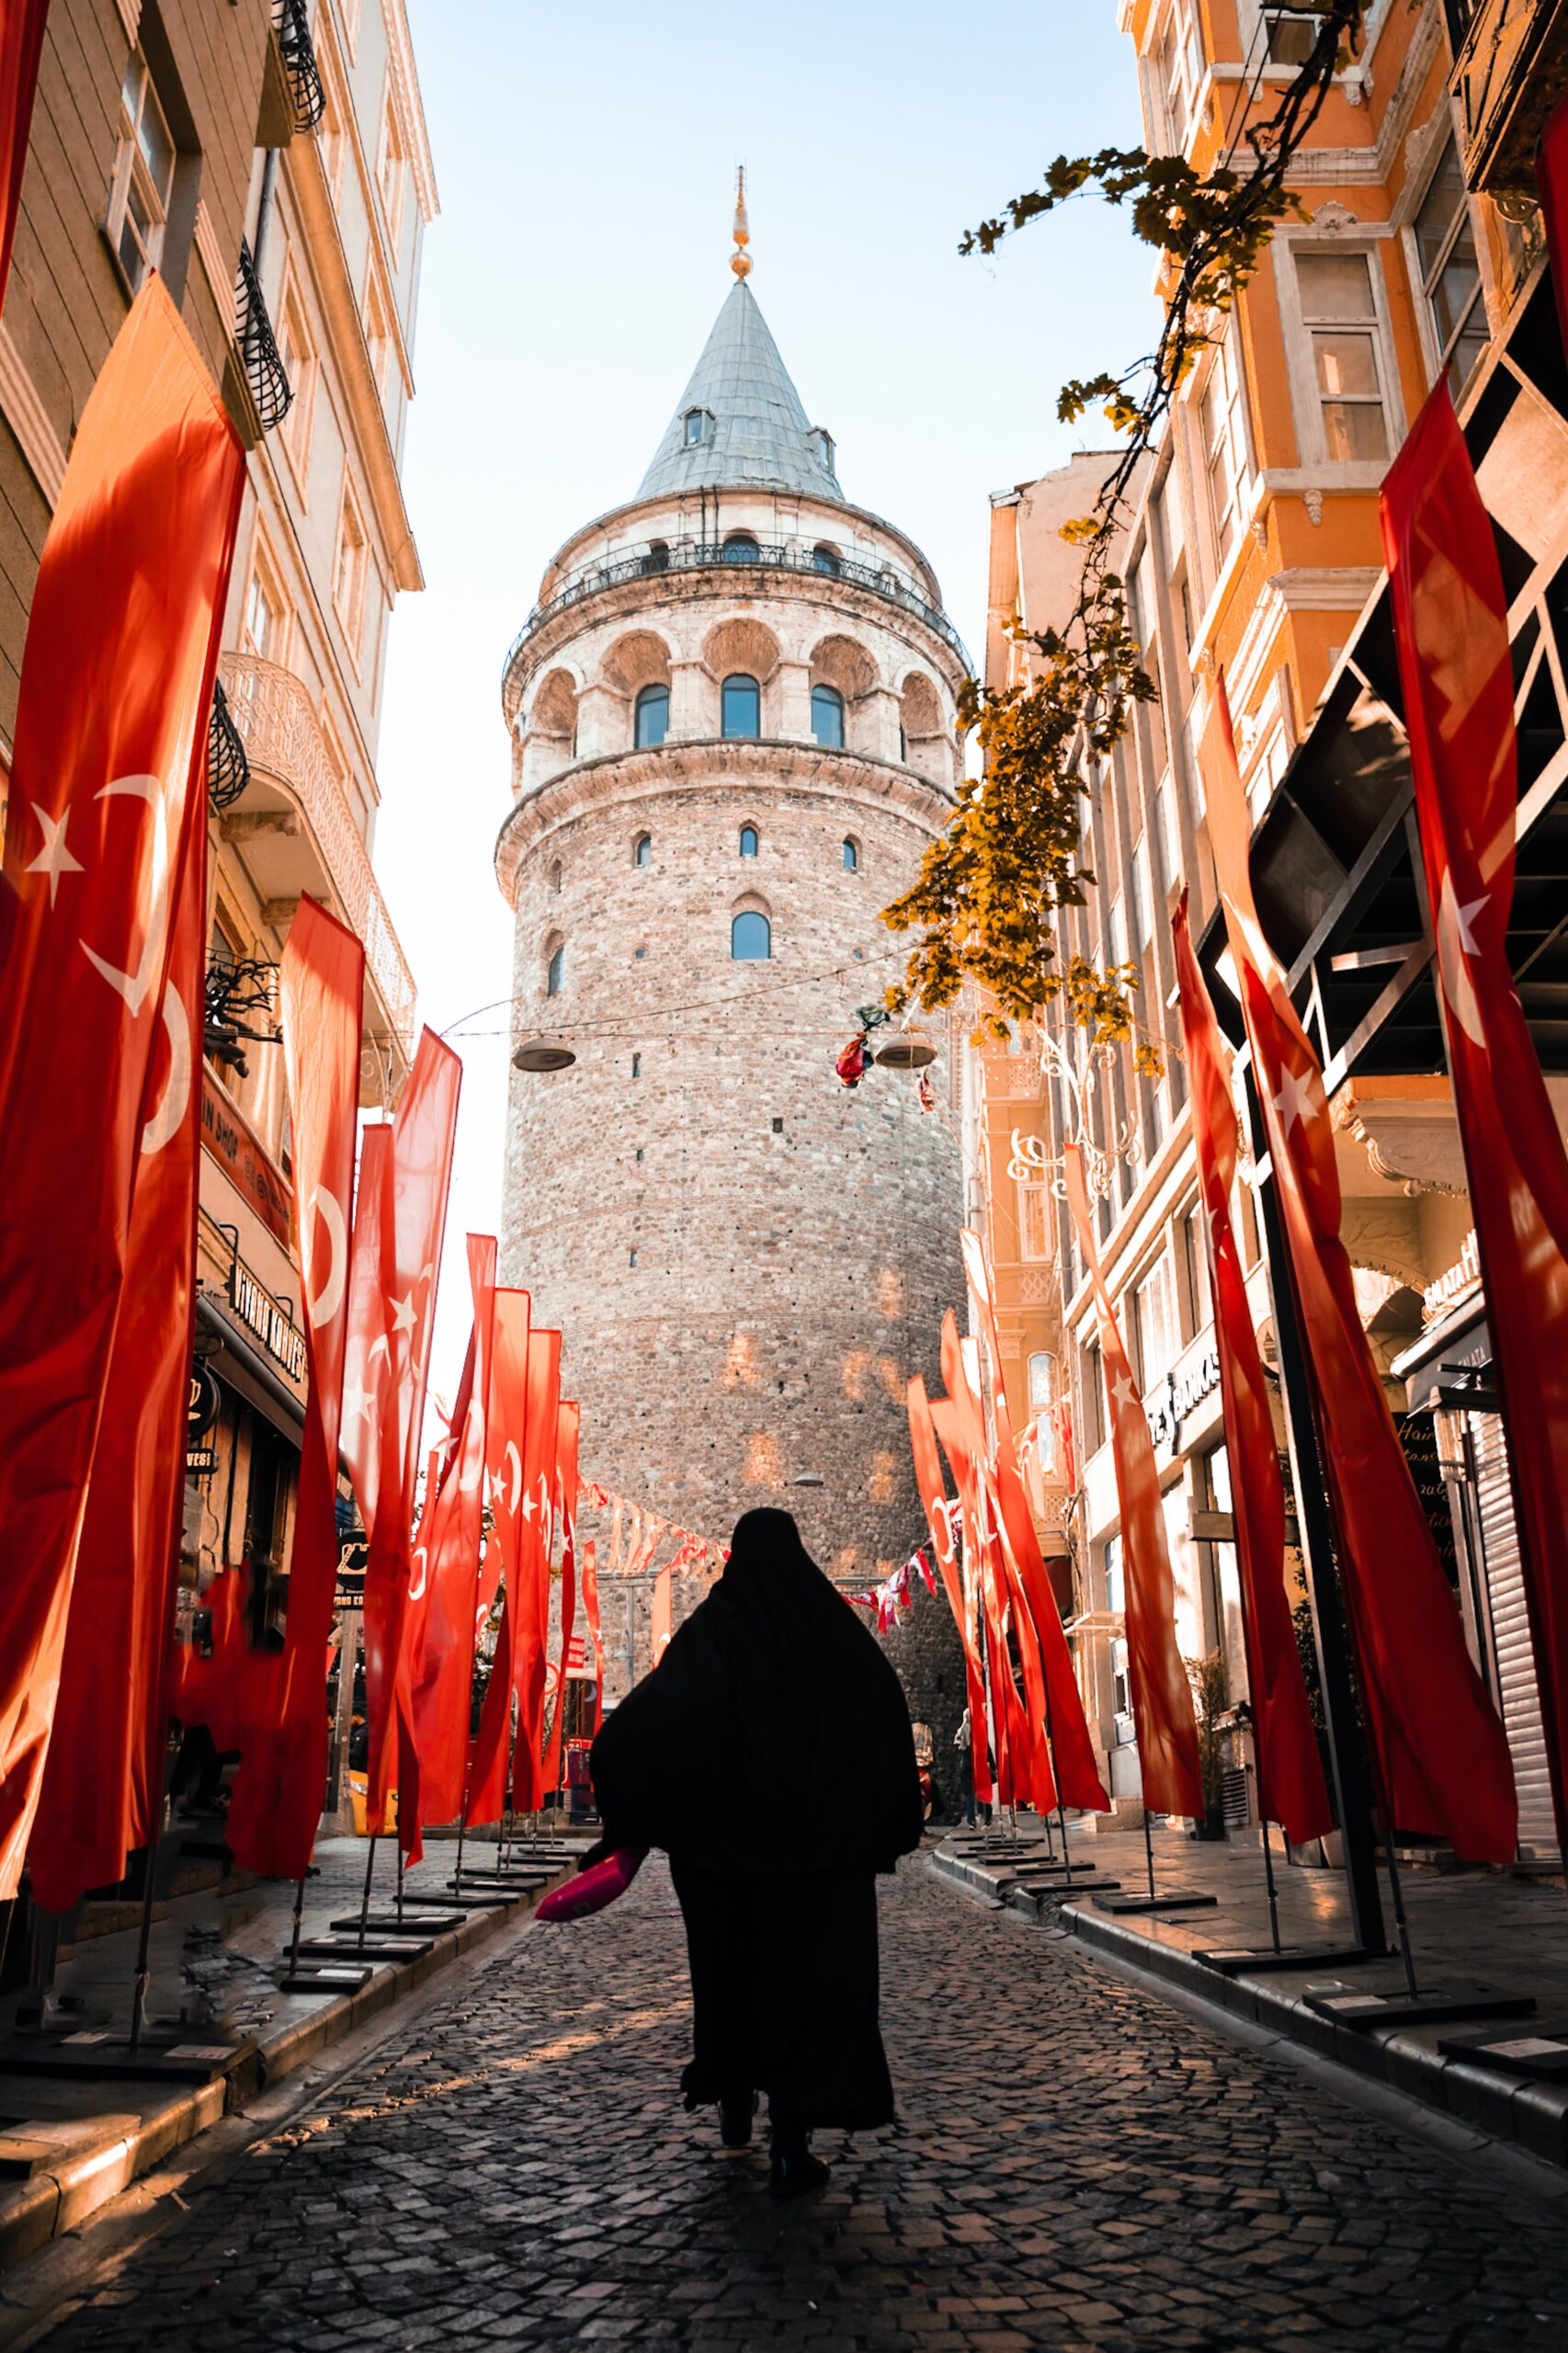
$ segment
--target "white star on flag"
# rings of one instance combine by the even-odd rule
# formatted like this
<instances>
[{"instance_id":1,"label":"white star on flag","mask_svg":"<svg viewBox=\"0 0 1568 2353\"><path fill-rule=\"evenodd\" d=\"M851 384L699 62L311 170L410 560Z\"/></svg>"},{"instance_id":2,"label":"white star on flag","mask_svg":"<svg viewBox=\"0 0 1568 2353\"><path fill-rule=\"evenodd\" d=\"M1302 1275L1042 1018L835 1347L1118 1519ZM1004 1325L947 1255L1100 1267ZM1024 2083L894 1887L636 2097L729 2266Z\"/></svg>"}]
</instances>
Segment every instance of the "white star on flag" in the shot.
<instances>
[{"instance_id":1,"label":"white star on flag","mask_svg":"<svg viewBox=\"0 0 1568 2353\"><path fill-rule=\"evenodd\" d=\"M1485 909L1490 902L1485 894L1463 906L1455 904L1454 915L1460 944L1467 955L1479 955L1483 952L1474 935L1473 923L1477 915Z\"/></svg>"},{"instance_id":2,"label":"white star on flag","mask_svg":"<svg viewBox=\"0 0 1568 2353\"><path fill-rule=\"evenodd\" d=\"M29 873L42 873L48 877L51 908L55 904L59 879L63 872L84 872L84 867L70 851L65 837L69 811L57 819L52 818L40 806L34 804L33 810L44 835L43 848L24 870Z\"/></svg>"},{"instance_id":3,"label":"white star on flag","mask_svg":"<svg viewBox=\"0 0 1568 2353\"><path fill-rule=\"evenodd\" d=\"M346 1382L343 1392L342 1411L345 1423L351 1423L369 1416L374 1402L374 1393L354 1383Z\"/></svg>"},{"instance_id":4,"label":"white star on flag","mask_svg":"<svg viewBox=\"0 0 1568 2353\"><path fill-rule=\"evenodd\" d=\"M528 1494L524 1498L520 1506L522 1515L525 1519L531 1520L536 1507L531 1494Z\"/></svg>"},{"instance_id":5,"label":"white star on flag","mask_svg":"<svg viewBox=\"0 0 1568 2353\"><path fill-rule=\"evenodd\" d=\"M393 1302L393 1313L392 1330L398 1334L412 1337L416 1324L417 1316L414 1302L414 1293L412 1290L404 1299Z\"/></svg>"},{"instance_id":6,"label":"white star on flag","mask_svg":"<svg viewBox=\"0 0 1568 2353\"><path fill-rule=\"evenodd\" d=\"M1310 1074L1299 1075L1287 1068L1282 1070L1279 1092L1271 1097L1273 1108L1283 1119L1287 1135L1312 1108L1312 1078Z\"/></svg>"},{"instance_id":7,"label":"white star on flag","mask_svg":"<svg viewBox=\"0 0 1568 2353\"><path fill-rule=\"evenodd\" d=\"M1137 1403L1137 1393L1127 1371L1122 1369L1112 1385L1112 1396L1119 1410L1124 1410Z\"/></svg>"}]
</instances>

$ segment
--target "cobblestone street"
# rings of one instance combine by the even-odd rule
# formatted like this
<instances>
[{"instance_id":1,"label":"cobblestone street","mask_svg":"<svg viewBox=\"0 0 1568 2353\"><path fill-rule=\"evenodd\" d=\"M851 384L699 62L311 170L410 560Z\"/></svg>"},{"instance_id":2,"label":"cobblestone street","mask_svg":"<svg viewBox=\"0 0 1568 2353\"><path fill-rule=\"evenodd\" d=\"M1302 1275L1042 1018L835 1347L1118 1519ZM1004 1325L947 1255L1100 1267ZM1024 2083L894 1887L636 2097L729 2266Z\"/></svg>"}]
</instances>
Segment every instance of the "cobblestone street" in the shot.
<instances>
[{"instance_id":1,"label":"cobblestone street","mask_svg":"<svg viewBox=\"0 0 1568 2353\"><path fill-rule=\"evenodd\" d=\"M767 2198L765 2148L724 2159L711 2114L684 2115L675 2087L688 2029L683 1936L665 1870L652 1867L619 1907L578 1929L532 1928L493 1956L288 2131L253 2149L43 2339L51 2353L130 2353L177 2344L223 2353L268 2345L299 2353L381 2353L428 2346L797 2345L817 2348L1088 2348L1295 2346L1362 2348L1560 2347L1568 2321L1560 2206L1555 2212L1318 2088L1292 2066L1211 2036L1185 2013L1106 1973L1079 1949L949 1890L915 1858L883 1893L884 2014L903 2124L852 2148L824 2135L835 2180L815 2206L780 2210Z\"/></svg>"}]
</instances>

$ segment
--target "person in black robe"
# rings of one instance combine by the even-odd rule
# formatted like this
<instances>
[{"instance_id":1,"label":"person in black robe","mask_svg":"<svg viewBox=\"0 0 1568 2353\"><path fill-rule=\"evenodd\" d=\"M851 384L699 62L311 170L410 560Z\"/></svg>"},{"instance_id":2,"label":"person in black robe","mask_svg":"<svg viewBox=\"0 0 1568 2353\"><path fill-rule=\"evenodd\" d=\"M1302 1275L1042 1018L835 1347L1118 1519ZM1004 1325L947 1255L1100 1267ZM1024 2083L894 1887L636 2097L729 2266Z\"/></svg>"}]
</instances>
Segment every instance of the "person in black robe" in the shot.
<instances>
[{"instance_id":1,"label":"person in black robe","mask_svg":"<svg viewBox=\"0 0 1568 2353\"><path fill-rule=\"evenodd\" d=\"M790 1513L764 1508L740 1518L723 1574L671 1641L659 1665L607 1719L591 1751L591 1774L605 1833L595 1857L624 1846L659 1847L667 1853L687 1933L694 2013L694 2054L681 2079L687 2107L717 2102L725 2146L744 2147L760 2094L769 2098L774 2194L790 2198L822 2188L829 2170L809 2152L812 2128L870 2129L894 2120L893 2095L880 2032L876 1879L920 1844L923 1807L908 1710L899 1680L867 1627L807 1553Z\"/></svg>"}]
</instances>

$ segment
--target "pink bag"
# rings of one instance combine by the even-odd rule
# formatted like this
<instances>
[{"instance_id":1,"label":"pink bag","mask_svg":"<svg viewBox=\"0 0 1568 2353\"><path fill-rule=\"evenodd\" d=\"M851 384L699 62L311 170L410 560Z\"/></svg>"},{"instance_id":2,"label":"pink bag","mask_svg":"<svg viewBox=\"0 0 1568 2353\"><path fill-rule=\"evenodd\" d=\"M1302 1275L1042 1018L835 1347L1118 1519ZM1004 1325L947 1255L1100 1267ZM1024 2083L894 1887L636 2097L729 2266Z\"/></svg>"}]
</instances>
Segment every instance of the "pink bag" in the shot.
<instances>
[{"instance_id":1,"label":"pink bag","mask_svg":"<svg viewBox=\"0 0 1568 2353\"><path fill-rule=\"evenodd\" d=\"M597 1913L619 1898L629 1889L646 1857L647 1849L627 1847L580 1874L543 1898L535 1910L537 1919L558 1922L574 1921Z\"/></svg>"}]
</instances>

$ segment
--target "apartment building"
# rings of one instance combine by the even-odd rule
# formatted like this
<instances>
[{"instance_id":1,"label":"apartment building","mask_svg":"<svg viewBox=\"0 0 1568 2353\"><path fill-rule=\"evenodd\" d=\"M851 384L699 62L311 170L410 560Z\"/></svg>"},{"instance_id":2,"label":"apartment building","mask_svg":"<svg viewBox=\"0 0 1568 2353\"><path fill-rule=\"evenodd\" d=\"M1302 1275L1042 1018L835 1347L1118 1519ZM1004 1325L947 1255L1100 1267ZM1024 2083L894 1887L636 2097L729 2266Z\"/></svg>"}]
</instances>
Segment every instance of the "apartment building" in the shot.
<instances>
[{"instance_id":1,"label":"apartment building","mask_svg":"<svg viewBox=\"0 0 1568 2353\"><path fill-rule=\"evenodd\" d=\"M1376 505L1387 464L1439 372L1447 372L1501 534L1519 646L1522 777L1542 824L1559 801L1564 734L1553 599L1568 524L1568 391L1531 180L1534 141L1563 75L1562 8L1514 8L1500 49L1497 6L1370 2L1358 55L1340 74L1290 177L1302 216L1285 224L1184 392L1138 498L1121 563L1158 703L1141 707L1116 755L1087 775L1085 860L1098 885L1062 923L1061 950L1139 967L1138 1034L1161 1051L1164 1076L1140 1078L1123 1049L1095 1055L1062 1018L976 1058L972 1095L990 1141L985 1203L1001 1281L1031 1294L1026 1340L1073 1413L1076 1479L1045 1500L1072 1532L1074 1650L1116 1793L1139 1787L1121 1612L1120 1535L1092 1307L1056 1176L1064 1134L1085 1142L1102 1258L1145 1401L1162 1477L1183 1654L1223 1654L1233 1705L1246 1698L1231 1493L1176 1016L1170 915L1182 887L1223 1015L1221 943L1195 750L1218 674L1225 676L1255 827L1253 870L1259 904L1326 1065L1358 1302L1475 1648L1507 1722L1521 1793L1521 1847L1528 1856L1554 1844L1498 1414L1430 1409L1432 1347L1446 1332L1478 1380L1473 1241L1435 1004ZM1119 19L1136 53L1148 143L1209 167L1270 108L1301 56L1310 19L1253 0L1126 0ZM1071 586L1040 548L1074 504L1050 476L994 501L990 678L1017 675L1007 623L1061 620ZM1236 1211L1267 1364L1275 1363L1274 1305L1248 1164ZM1228 1724L1226 1811L1234 1823L1256 1817L1245 1709ZM1524 953L1540 961L1538 1040L1552 1071L1551 922L1537 901ZM1304 1608L1304 1564L1293 1548L1287 1567Z\"/></svg>"}]
</instances>

